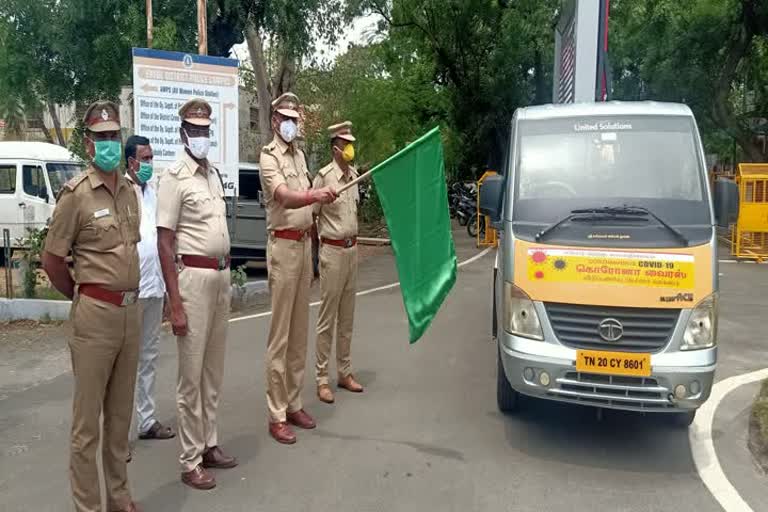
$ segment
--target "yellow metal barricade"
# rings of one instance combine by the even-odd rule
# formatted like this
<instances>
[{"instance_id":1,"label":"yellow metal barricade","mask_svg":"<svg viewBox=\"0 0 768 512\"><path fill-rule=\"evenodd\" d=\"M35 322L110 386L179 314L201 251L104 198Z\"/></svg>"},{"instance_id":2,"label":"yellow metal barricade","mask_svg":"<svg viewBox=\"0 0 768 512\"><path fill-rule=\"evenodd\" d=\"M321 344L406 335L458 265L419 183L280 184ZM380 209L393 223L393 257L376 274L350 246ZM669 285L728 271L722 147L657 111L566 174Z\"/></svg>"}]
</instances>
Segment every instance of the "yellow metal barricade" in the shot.
<instances>
[{"instance_id":1,"label":"yellow metal barricade","mask_svg":"<svg viewBox=\"0 0 768 512\"><path fill-rule=\"evenodd\" d=\"M498 244L497 231L491 227L491 220L489 216L481 216L479 208L480 202L480 190L485 179L490 176L497 175L497 172L488 170L484 173L477 182L477 213L476 217L477 227L477 247L496 247ZM484 226L484 231L480 228Z\"/></svg>"},{"instance_id":2,"label":"yellow metal barricade","mask_svg":"<svg viewBox=\"0 0 768 512\"><path fill-rule=\"evenodd\" d=\"M737 221L732 227L731 246L732 255L738 258L748 258L760 261L768 258L768 164L757 164L743 163L738 166L736 178L739 190L739 211Z\"/></svg>"}]
</instances>

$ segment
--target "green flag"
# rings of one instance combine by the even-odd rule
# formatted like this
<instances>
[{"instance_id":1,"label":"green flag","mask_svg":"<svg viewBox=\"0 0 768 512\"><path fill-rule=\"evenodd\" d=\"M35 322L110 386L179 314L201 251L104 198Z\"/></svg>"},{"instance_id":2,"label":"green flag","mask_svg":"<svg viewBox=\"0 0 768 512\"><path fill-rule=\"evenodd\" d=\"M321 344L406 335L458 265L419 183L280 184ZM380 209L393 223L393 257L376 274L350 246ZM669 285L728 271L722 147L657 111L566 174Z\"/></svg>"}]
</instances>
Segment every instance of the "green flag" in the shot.
<instances>
[{"instance_id":1,"label":"green flag","mask_svg":"<svg viewBox=\"0 0 768 512\"><path fill-rule=\"evenodd\" d=\"M438 126L428 133L373 169L373 177L386 219L397 266L405 308L409 322L410 342L414 343L421 337L432 321L456 280L457 262L451 229L442 145Z\"/></svg>"}]
</instances>

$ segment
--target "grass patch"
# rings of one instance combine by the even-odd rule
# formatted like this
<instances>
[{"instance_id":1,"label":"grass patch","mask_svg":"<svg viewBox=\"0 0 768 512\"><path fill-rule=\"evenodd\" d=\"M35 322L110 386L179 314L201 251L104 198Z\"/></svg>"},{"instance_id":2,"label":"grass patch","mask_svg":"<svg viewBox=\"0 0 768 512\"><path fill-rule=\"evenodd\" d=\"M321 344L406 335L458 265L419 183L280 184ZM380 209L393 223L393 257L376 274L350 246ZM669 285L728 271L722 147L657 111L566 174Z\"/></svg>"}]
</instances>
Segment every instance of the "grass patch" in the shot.
<instances>
[{"instance_id":1,"label":"grass patch","mask_svg":"<svg viewBox=\"0 0 768 512\"><path fill-rule=\"evenodd\" d=\"M762 383L761 389L756 400L753 405L750 421L750 429L749 442L750 448L763 470L768 472L768 379Z\"/></svg>"}]
</instances>

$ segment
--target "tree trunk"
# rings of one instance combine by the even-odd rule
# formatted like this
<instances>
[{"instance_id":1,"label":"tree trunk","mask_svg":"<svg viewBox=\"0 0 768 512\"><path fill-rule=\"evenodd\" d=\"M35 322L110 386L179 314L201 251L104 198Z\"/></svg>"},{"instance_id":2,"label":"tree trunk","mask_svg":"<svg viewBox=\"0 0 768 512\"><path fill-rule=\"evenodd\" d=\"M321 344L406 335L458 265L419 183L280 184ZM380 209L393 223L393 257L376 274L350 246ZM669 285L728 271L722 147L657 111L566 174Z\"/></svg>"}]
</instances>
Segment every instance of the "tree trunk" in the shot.
<instances>
[{"instance_id":1,"label":"tree trunk","mask_svg":"<svg viewBox=\"0 0 768 512\"><path fill-rule=\"evenodd\" d=\"M55 108L55 104L51 101L49 99L46 103L48 110L49 114L51 117L54 128L58 142L57 143L61 146L66 146L66 142L64 138L59 118Z\"/></svg>"},{"instance_id":2,"label":"tree trunk","mask_svg":"<svg viewBox=\"0 0 768 512\"><path fill-rule=\"evenodd\" d=\"M44 121L42 111L37 114L29 119L29 127L33 129L39 130L45 136L46 142L52 144L56 144L56 142L53 138L51 132L46 127Z\"/></svg>"},{"instance_id":3,"label":"tree trunk","mask_svg":"<svg viewBox=\"0 0 768 512\"><path fill-rule=\"evenodd\" d=\"M535 93L535 104L539 105L542 104L547 103L549 96L549 91L546 85L546 79L541 50L537 47L534 51L534 71Z\"/></svg>"},{"instance_id":4,"label":"tree trunk","mask_svg":"<svg viewBox=\"0 0 768 512\"><path fill-rule=\"evenodd\" d=\"M272 89L275 96L278 96L286 92L293 92L296 81L296 61L292 56L288 55L287 51L283 50L283 54L281 60L279 68L273 80Z\"/></svg>"},{"instance_id":5,"label":"tree trunk","mask_svg":"<svg viewBox=\"0 0 768 512\"><path fill-rule=\"evenodd\" d=\"M272 96L269 89L269 81L267 72L263 46L260 35L252 19L249 19L246 23L245 34L251 62L253 67L255 77L259 117L260 145L265 145L272 139L271 118L271 106Z\"/></svg>"}]
</instances>

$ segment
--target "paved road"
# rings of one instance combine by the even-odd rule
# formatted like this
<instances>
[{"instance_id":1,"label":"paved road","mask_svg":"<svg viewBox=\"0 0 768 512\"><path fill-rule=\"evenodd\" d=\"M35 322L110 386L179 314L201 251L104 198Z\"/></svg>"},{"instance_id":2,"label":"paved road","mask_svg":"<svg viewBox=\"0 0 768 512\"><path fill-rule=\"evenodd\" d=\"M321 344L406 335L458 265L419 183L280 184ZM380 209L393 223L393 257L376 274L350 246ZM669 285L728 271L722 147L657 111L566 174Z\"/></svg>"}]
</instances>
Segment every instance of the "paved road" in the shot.
<instances>
[{"instance_id":1,"label":"paved road","mask_svg":"<svg viewBox=\"0 0 768 512\"><path fill-rule=\"evenodd\" d=\"M237 469L216 472L220 486L209 494L186 489L178 482L176 442L139 442L130 469L134 494L146 511L387 511L689 511L704 512L721 510L696 475L686 433L669 427L652 417L608 412L600 422L592 410L575 406L526 402L522 413L511 418L498 414L495 403L495 347L489 333L491 254L461 269L456 287L430 330L420 342L410 347L398 288L359 297L353 356L360 380L368 387L363 395L339 394L335 406L321 404L315 399L311 376L307 374L306 406L318 418L318 430L299 433L299 443L289 447L276 444L266 433L263 359L269 316L231 323L221 427L224 448L239 456L241 464ZM66 457L70 410L71 377L67 374L0 401L0 510L7 511L69 510ZM718 378L768 366L763 336L756 336L768 301L764 266L723 264L722 363ZM723 462L727 475L740 478L738 487L756 511L768 509L760 480L748 458L728 455ZM161 358L158 386L161 418L173 418L174 342L166 336ZM751 397L747 389L716 424L719 448L728 449L742 433L737 421ZM391 258L383 256L370 259L363 268L362 289L395 281ZM477 252L457 233L460 260Z\"/></svg>"}]
</instances>

